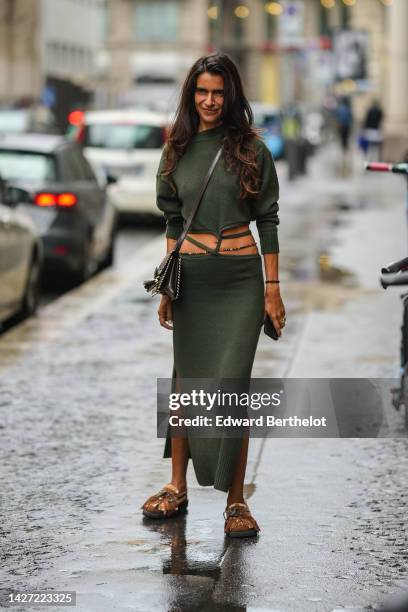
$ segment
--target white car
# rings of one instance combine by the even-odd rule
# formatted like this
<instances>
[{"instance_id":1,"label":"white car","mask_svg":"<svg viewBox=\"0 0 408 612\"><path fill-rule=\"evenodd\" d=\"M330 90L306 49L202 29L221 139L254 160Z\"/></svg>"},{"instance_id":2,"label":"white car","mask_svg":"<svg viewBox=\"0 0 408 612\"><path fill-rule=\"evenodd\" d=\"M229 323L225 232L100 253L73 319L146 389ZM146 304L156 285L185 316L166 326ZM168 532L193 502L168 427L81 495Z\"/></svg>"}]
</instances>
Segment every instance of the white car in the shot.
<instances>
[{"instance_id":1,"label":"white car","mask_svg":"<svg viewBox=\"0 0 408 612\"><path fill-rule=\"evenodd\" d=\"M17 208L17 199L9 200L5 182L0 177L0 331L5 321L13 317L16 322L34 314L39 304L40 289L43 261L43 250L41 241L34 224L28 216Z\"/></svg>"},{"instance_id":2,"label":"white car","mask_svg":"<svg viewBox=\"0 0 408 612\"><path fill-rule=\"evenodd\" d=\"M169 113L138 109L122 109L120 110L91 111L75 115L75 126L71 130L71 136L83 145L85 155L100 177L104 171L105 177L113 177L118 180L109 186L109 195L120 214L148 214L161 215L156 205L156 175L170 119Z\"/></svg>"}]
</instances>

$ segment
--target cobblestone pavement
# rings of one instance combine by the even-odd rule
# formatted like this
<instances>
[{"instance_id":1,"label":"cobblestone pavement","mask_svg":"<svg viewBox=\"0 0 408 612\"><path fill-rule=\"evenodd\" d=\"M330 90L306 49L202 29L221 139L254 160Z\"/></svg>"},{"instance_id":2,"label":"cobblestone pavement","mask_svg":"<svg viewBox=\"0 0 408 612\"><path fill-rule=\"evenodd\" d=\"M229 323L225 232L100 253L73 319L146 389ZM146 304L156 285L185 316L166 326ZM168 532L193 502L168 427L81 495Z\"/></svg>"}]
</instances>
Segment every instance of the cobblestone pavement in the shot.
<instances>
[{"instance_id":1,"label":"cobblestone pavement","mask_svg":"<svg viewBox=\"0 0 408 612\"><path fill-rule=\"evenodd\" d=\"M407 443L398 414L389 414L389 439L284 439L252 440L246 494L262 530L259 541L227 542L223 537L224 495L198 486L190 472L190 510L187 517L167 522L142 522L139 507L147 495L168 480L168 462L161 459L163 441L155 438L155 405L156 377L171 375L171 334L157 325L156 302L144 293L140 283L160 255L162 243L156 240L138 256L42 309L39 316L0 337L0 374L2 518L0 527L2 539L0 581L5 588L77 590L77 609L86 612L134 610L144 612L189 610L311 612L378 609L380 600L407 587ZM281 233L283 291L289 319L284 340L274 343L262 336L254 367L253 376L394 376L397 366L400 305L395 292L381 293L371 267L400 255L406 240L398 224L400 187L386 198L390 185L357 177L356 182L301 180L296 186L287 186ZM363 236L357 258L350 251L359 240L347 243L364 214L369 226L385 207L393 221L393 240L385 232L381 253L377 254L378 238ZM347 342L346 332L354 333L350 311L363 326L355 342ZM331 254L331 266L320 269L321 254ZM312 179L318 175L317 159L311 169ZM383 322L389 322L387 333L382 331Z\"/></svg>"}]
</instances>

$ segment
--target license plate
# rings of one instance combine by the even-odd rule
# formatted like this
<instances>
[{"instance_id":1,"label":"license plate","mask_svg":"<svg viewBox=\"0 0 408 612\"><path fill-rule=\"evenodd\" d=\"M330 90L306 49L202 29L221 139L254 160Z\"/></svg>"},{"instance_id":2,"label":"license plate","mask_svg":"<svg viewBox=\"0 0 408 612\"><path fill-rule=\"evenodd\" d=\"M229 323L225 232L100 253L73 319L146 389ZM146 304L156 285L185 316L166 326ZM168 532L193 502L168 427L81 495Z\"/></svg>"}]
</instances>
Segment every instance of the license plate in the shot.
<instances>
[{"instance_id":1,"label":"license plate","mask_svg":"<svg viewBox=\"0 0 408 612\"><path fill-rule=\"evenodd\" d=\"M53 208L42 208L35 205L30 205L22 204L18 206L22 210L31 218L35 225L41 235L43 235L47 233L57 214L56 210Z\"/></svg>"}]
</instances>

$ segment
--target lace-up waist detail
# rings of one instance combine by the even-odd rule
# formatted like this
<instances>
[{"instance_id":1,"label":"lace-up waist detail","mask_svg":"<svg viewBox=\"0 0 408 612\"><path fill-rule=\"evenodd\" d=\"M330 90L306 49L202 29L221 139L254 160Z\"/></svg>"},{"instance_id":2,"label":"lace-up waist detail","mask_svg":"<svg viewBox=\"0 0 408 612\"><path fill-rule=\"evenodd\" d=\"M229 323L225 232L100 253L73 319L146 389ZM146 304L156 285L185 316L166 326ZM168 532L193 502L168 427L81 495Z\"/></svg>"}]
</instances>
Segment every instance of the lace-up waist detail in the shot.
<instances>
[{"instance_id":1,"label":"lace-up waist detail","mask_svg":"<svg viewBox=\"0 0 408 612\"><path fill-rule=\"evenodd\" d=\"M243 245L230 247L221 248L222 241L231 239L238 238L245 236L253 236L249 228L245 230L233 233L226 234L222 232L217 236L217 242L214 248L194 238L189 234L185 237L185 241L187 241L203 249L207 253L217 255L221 252L226 252L237 251L255 246L256 248L257 245L255 241ZM188 254L197 254L195 253L187 252L182 250L181 253Z\"/></svg>"}]
</instances>

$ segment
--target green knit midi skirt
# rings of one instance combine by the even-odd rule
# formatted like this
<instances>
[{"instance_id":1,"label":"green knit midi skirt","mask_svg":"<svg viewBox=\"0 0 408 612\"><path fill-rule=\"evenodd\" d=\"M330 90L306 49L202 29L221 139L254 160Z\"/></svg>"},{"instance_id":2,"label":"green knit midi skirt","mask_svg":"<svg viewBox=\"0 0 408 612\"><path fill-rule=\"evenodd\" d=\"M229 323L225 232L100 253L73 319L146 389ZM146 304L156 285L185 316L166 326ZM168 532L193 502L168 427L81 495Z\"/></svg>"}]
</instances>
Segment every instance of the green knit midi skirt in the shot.
<instances>
[{"instance_id":1,"label":"green knit midi skirt","mask_svg":"<svg viewBox=\"0 0 408 612\"><path fill-rule=\"evenodd\" d=\"M181 285L179 298L173 302L173 340L174 360L172 380L187 378L226 379L250 379L255 355L264 316L264 287L261 256L257 254L249 255L223 255L211 254L181 254ZM225 436L221 433L219 437L209 438L188 437L190 453L198 483L224 491L229 490L242 443L242 438ZM171 438L168 430L163 457L171 457Z\"/></svg>"}]
</instances>

